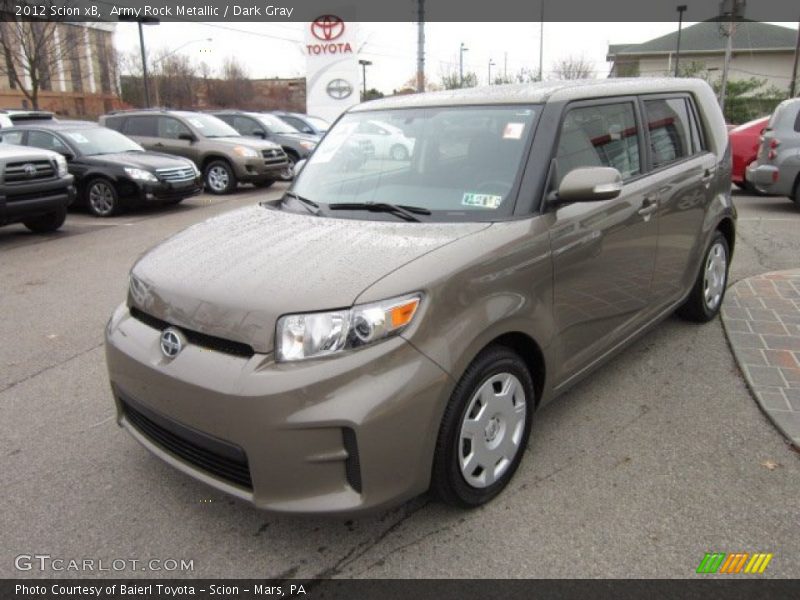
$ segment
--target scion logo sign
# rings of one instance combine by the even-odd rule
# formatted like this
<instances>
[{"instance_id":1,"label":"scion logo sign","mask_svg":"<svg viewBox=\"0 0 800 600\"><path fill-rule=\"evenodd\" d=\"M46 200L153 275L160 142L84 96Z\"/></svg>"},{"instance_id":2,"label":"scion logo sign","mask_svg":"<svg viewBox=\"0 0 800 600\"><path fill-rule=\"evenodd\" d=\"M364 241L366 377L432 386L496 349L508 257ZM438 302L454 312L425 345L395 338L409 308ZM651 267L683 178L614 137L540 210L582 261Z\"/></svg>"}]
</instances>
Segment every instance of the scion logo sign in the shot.
<instances>
[{"instance_id":1,"label":"scion logo sign","mask_svg":"<svg viewBox=\"0 0 800 600\"><path fill-rule=\"evenodd\" d=\"M331 98L339 100L349 97L353 91L352 85L348 81L338 78L330 81L326 87L326 92Z\"/></svg>"},{"instance_id":2,"label":"scion logo sign","mask_svg":"<svg viewBox=\"0 0 800 600\"><path fill-rule=\"evenodd\" d=\"M161 335L160 342L160 346L163 354L169 358L173 358L179 354L184 345L183 337L177 329L171 327L164 330Z\"/></svg>"},{"instance_id":3,"label":"scion logo sign","mask_svg":"<svg viewBox=\"0 0 800 600\"><path fill-rule=\"evenodd\" d=\"M307 51L309 55L326 55L352 53L353 51L350 42L346 41L335 42L345 33L345 25L341 18L333 15L323 15L314 20L310 27L311 35L319 42L307 44Z\"/></svg>"}]
</instances>

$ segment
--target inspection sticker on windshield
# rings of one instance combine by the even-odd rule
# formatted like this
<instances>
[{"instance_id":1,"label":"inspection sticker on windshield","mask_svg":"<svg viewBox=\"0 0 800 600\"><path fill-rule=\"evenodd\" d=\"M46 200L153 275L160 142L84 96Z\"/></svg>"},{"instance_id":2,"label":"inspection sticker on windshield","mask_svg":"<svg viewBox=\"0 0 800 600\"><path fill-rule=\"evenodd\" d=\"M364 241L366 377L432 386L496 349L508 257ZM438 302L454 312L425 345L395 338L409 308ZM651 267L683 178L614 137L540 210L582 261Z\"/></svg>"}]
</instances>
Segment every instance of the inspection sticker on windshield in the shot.
<instances>
[{"instance_id":1,"label":"inspection sticker on windshield","mask_svg":"<svg viewBox=\"0 0 800 600\"><path fill-rule=\"evenodd\" d=\"M471 193L467 192L463 194L462 201L462 205L483 208L495 209L500 206L503 199L502 196L496 195Z\"/></svg>"},{"instance_id":2,"label":"inspection sticker on windshield","mask_svg":"<svg viewBox=\"0 0 800 600\"><path fill-rule=\"evenodd\" d=\"M525 127L525 123L514 122L510 122L506 124L503 134L503 139L521 139Z\"/></svg>"},{"instance_id":3,"label":"inspection sticker on windshield","mask_svg":"<svg viewBox=\"0 0 800 600\"><path fill-rule=\"evenodd\" d=\"M79 143L88 143L89 141L86 137L81 134L77 133L67 133L66 135L76 142Z\"/></svg>"}]
</instances>

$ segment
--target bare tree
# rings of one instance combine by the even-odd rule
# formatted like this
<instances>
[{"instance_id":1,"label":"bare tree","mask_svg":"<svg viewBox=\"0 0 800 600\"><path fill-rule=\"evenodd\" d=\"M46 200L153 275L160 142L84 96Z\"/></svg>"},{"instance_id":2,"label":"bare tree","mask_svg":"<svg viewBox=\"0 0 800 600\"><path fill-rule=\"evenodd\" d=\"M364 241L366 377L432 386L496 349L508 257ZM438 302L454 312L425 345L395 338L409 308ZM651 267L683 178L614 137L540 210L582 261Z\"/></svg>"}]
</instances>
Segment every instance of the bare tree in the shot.
<instances>
[{"instance_id":1,"label":"bare tree","mask_svg":"<svg viewBox=\"0 0 800 600\"><path fill-rule=\"evenodd\" d=\"M191 64L191 60L185 55L163 51L153 59L152 78L155 84L156 100L157 105L172 108L180 107L185 108L192 108L196 103L194 90L197 83L197 75L195 67Z\"/></svg>"},{"instance_id":2,"label":"bare tree","mask_svg":"<svg viewBox=\"0 0 800 600\"><path fill-rule=\"evenodd\" d=\"M19 21L14 14L7 11L0 11L0 51L3 55L0 59L0 74L8 77L12 87L20 90L34 110L39 108L39 96L41 91L50 91L57 75L64 66L79 61L83 46L82 37L69 30L74 26L56 21ZM52 2L46 1L37 1L37 5L44 5L47 13Z\"/></svg>"},{"instance_id":3,"label":"bare tree","mask_svg":"<svg viewBox=\"0 0 800 600\"><path fill-rule=\"evenodd\" d=\"M224 62L221 72L222 80L210 81L208 99L210 105L220 107L243 106L254 101L255 91L253 84L248 78L247 72L243 65L234 57L229 57Z\"/></svg>"},{"instance_id":4,"label":"bare tree","mask_svg":"<svg viewBox=\"0 0 800 600\"><path fill-rule=\"evenodd\" d=\"M440 79L441 87L445 89L453 89L475 87L478 85L478 79L475 72L464 72L462 81L459 71L450 65L442 70L440 74Z\"/></svg>"},{"instance_id":5,"label":"bare tree","mask_svg":"<svg viewBox=\"0 0 800 600\"><path fill-rule=\"evenodd\" d=\"M584 57L568 56L568 57L560 59L554 63L552 71L554 78L562 80L589 79L593 77L594 70L593 64Z\"/></svg>"}]
</instances>

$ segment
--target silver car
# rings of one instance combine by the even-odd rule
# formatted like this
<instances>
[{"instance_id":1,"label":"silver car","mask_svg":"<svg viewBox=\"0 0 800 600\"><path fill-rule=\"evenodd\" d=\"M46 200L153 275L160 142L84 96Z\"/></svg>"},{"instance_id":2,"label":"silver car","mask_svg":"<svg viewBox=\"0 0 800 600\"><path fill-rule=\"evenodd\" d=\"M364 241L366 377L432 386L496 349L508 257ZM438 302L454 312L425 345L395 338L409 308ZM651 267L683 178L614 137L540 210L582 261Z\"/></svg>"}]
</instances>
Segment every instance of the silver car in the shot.
<instances>
[{"instance_id":1,"label":"silver car","mask_svg":"<svg viewBox=\"0 0 800 600\"><path fill-rule=\"evenodd\" d=\"M800 98L793 98L778 105L763 133L756 161L747 168L746 179L752 182L759 191L770 194L788 196L800 207Z\"/></svg>"}]
</instances>

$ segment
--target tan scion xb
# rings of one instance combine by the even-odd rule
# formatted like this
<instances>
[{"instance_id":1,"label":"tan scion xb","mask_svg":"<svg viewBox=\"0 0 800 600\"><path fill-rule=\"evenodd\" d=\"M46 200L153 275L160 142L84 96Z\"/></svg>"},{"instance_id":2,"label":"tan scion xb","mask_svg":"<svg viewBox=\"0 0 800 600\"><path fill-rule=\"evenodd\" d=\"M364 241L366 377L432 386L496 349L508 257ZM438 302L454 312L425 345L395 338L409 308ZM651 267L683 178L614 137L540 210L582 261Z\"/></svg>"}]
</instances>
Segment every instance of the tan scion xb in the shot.
<instances>
[{"instance_id":1,"label":"tan scion xb","mask_svg":"<svg viewBox=\"0 0 800 600\"><path fill-rule=\"evenodd\" d=\"M142 257L132 268L128 300L116 310L107 326L107 362L120 424L151 452L193 477L271 511L309 513L350 513L385 507L431 489L441 500L469 508L490 501L508 484L524 455L534 412L672 312L702 323L715 317L722 303L735 236L735 211L730 198L730 158L725 124L712 91L703 80L645 78L490 87L388 98L352 107L329 131L282 198L218 216L170 238ZM407 156L372 151L374 126L406 138Z\"/></svg>"}]
</instances>

